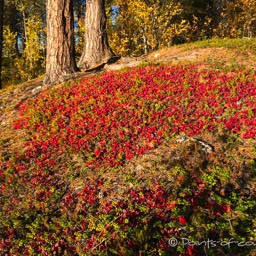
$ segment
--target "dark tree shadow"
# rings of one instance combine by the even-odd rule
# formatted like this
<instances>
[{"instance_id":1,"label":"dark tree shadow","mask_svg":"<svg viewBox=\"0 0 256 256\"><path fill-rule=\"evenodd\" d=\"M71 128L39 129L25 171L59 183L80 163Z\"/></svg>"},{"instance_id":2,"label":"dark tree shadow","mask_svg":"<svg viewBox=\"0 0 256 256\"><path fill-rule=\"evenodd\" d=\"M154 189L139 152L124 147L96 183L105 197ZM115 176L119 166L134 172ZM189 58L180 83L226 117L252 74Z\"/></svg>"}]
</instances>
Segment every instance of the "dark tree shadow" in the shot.
<instances>
[{"instance_id":1,"label":"dark tree shadow","mask_svg":"<svg viewBox=\"0 0 256 256\"><path fill-rule=\"evenodd\" d=\"M93 68L89 69L85 71L86 73L97 72L101 71L103 70L105 65L107 64L110 65L115 63L122 57L117 56L113 56L115 57L110 58L107 62L99 65Z\"/></svg>"}]
</instances>

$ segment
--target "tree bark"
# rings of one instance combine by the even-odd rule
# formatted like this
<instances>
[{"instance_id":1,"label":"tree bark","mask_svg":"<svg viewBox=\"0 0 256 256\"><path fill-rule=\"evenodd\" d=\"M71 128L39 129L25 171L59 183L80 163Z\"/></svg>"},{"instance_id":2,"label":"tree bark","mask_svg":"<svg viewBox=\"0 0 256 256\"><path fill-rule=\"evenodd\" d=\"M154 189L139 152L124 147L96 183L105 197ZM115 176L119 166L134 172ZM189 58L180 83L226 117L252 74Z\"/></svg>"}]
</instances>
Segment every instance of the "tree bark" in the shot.
<instances>
[{"instance_id":1,"label":"tree bark","mask_svg":"<svg viewBox=\"0 0 256 256\"><path fill-rule=\"evenodd\" d=\"M47 45L46 68L46 72L44 80L44 83L49 85L58 83L64 81L67 76L77 71L78 71L75 60L75 52L74 29L73 4L73 0L47 0Z\"/></svg>"},{"instance_id":2,"label":"tree bark","mask_svg":"<svg viewBox=\"0 0 256 256\"><path fill-rule=\"evenodd\" d=\"M83 70L92 68L108 62L111 58L115 56L115 55L112 51L109 46L108 41L106 30L106 23L105 0L87 0L86 4L85 23L86 31L85 29L84 46L82 55L78 63L78 67Z\"/></svg>"},{"instance_id":3,"label":"tree bark","mask_svg":"<svg viewBox=\"0 0 256 256\"><path fill-rule=\"evenodd\" d=\"M2 75L1 77L2 69L2 56L3 40L3 16L4 4L4 0L0 0L0 89L2 89Z\"/></svg>"}]
</instances>

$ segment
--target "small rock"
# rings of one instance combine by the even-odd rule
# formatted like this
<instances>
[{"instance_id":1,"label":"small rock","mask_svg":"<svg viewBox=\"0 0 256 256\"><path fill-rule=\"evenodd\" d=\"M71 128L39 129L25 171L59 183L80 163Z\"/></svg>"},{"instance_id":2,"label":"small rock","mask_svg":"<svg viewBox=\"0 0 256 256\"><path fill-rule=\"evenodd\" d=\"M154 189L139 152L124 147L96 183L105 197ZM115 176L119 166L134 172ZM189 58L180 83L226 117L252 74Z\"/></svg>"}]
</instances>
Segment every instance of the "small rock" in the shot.
<instances>
[{"instance_id":1,"label":"small rock","mask_svg":"<svg viewBox=\"0 0 256 256\"><path fill-rule=\"evenodd\" d=\"M214 149L214 147L206 142L203 141L199 139L195 138L191 137L193 138L188 137L185 135L181 135L175 140L179 143L185 143L190 141L194 141L195 142L199 145L200 145L201 149L206 153L208 154L213 153Z\"/></svg>"},{"instance_id":2,"label":"small rock","mask_svg":"<svg viewBox=\"0 0 256 256\"><path fill-rule=\"evenodd\" d=\"M34 88L31 92L32 95L34 96L42 91L42 86L37 86L39 87Z\"/></svg>"},{"instance_id":3,"label":"small rock","mask_svg":"<svg viewBox=\"0 0 256 256\"><path fill-rule=\"evenodd\" d=\"M107 196L108 195L104 192L99 192L98 194L98 198L103 198Z\"/></svg>"},{"instance_id":4,"label":"small rock","mask_svg":"<svg viewBox=\"0 0 256 256\"><path fill-rule=\"evenodd\" d=\"M213 153L214 149L214 147L207 143L203 141L197 139L195 140L199 143L197 144L200 144L202 148L205 152L209 154L212 153Z\"/></svg>"},{"instance_id":5,"label":"small rock","mask_svg":"<svg viewBox=\"0 0 256 256\"><path fill-rule=\"evenodd\" d=\"M157 53L154 55L154 58L158 58L160 55L161 54Z\"/></svg>"}]
</instances>

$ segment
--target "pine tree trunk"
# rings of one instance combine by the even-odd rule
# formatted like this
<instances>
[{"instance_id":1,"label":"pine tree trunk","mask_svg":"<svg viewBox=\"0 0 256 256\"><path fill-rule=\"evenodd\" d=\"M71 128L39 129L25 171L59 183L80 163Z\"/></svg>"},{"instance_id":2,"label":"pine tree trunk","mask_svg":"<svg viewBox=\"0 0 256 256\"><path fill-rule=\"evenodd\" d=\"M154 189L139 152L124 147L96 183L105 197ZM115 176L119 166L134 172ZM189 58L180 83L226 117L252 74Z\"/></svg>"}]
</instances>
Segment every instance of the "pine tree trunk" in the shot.
<instances>
[{"instance_id":1,"label":"pine tree trunk","mask_svg":"<svg viewBox=\"0 0 256 256\"><path fill-rule=\"evenodd\" d=\"M84 70L92 68L108 62L106 61L110 60L115 55L110 48L108 42L106 30L106 21L105 4L105 0L87 0L86 4L85 23L85 30L84 45L83 52L78 64L79 68Z\"/></svg>"},{"instance_id":2,"label":"pine tree trunk","mask_svg":"<svg viewBox=\"0 0 256 256\"><path fill-rule=\"evenodd\" d=\"M64 81L67 76L77 71L78 71L75 61L75 52L74 31L73 4L73 0L47 0L47 45L46 68L46 72L44 80L44 83L49 85L58 83Z\"/></svg>"},{"instance_id":3,"label":"pine tree trunk","mask_svg":"<svg viewBox=\"0 0 256 256\"><path fill-rule=\"evenodd\" d=\"M3 39L3 16L4 4L4 0L0 0L0 89L2 89L2 75L1 77L2 69L2 55Z\"/></svg>"}]
</instances>

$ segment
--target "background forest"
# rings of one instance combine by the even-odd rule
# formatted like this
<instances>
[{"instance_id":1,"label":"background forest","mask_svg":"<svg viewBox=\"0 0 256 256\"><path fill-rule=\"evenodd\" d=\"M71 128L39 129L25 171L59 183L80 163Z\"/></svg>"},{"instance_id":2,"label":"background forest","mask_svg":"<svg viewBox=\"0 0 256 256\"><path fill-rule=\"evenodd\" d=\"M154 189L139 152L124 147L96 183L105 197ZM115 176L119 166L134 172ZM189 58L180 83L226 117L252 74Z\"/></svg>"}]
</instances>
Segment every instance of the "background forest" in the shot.
<instances>
[{"instance_id":1,"label":"background forest","mask_svg":"<svg viewBox=\"0 0 256 256\"><path fill-rule=\"evenodd\" d=\"M222 38L255 37L256 33L256 2L249 0L141 0L134 1L129 0L106 0L106 12L108 17L107 24L107 30L110 46L116 55L123 56L140 56L151 52L161 48L183 43L212 38ZM41 75L45 72L46 44L46 1L42 0L6 0L4 10L3 52L2 69L2 82L4 87L10 84L28 80ZM84 16L86 5L86 0L74 0L76 55L78 59L81 55L83 47L83 40L85 28L84 23Z\"/></svg>"}]
</instances>

